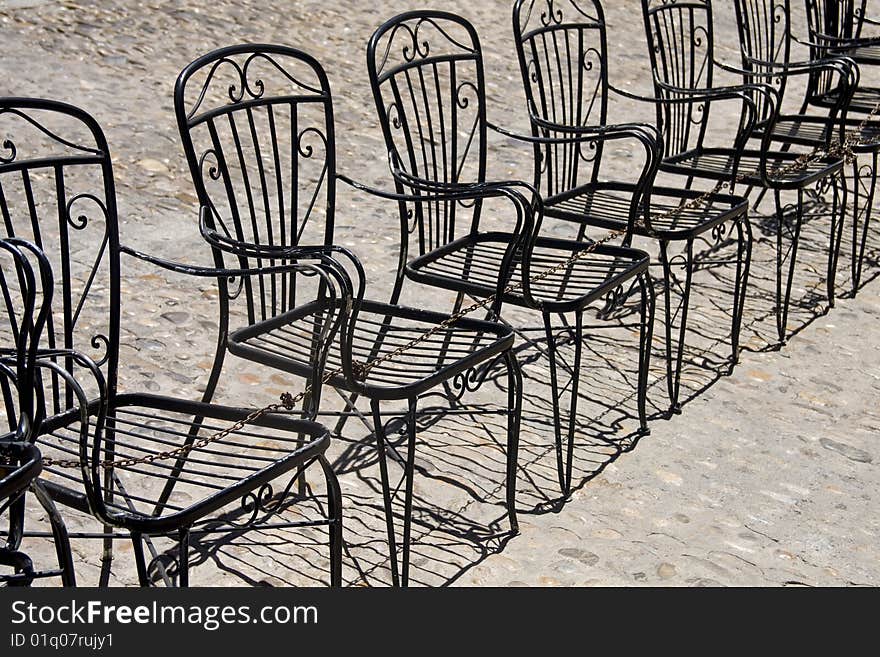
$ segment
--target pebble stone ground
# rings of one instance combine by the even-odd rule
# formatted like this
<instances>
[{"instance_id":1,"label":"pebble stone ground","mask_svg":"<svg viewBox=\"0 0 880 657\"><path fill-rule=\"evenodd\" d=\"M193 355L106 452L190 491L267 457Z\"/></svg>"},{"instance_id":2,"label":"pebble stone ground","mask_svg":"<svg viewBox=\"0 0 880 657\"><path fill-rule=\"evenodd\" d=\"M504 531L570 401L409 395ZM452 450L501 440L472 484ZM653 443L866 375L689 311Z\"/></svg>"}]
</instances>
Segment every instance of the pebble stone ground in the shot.
<instances>
[{"instance_id":1,"label":"pebble stone ground","mask_svg":"<svg viewBox=\"0 0 880 657\"><path fill-rule=\"evenodd\" d=\"M823 222L808 222L790 329L798 332L783 350L772 350L772 219L765 203L752 217L756 238L752 283L746 309L741 363L731 377L718 376L716 365L724 356L725 290L730 268L705 266L692 317L696 337L687 357L685 412L668 420L657 417L665 404L659 341L654 346L651 435L633 443L631 402L620 371L632 354L626 332L598 331L590 341L584 375L592 398L585 401L576 454L576 489L564 506L558 498L548 421L546 365L525 351L526 397L518 491L521 534L510 539L503 534L501 425L482 416L454 416L424 429L419 443L413 583L427 585L880 585L880 472L878 392L880 388L880 234L871 232L864 287L855 298L845 295L829 313L822 297ZM209 265L209 254L197 234L196 205L173 121L171 89L178 70L210 48L246 41L292 44L314 54L327 68L336 100L339 169L372 184L387 187L387 174L365 72L364 51L367 38L383 19L416 6L412 1L378 0L368 5L324 0L287 1L269 12L262 3L222 0L203 5L169 1L80 3L45 0L1 0L3 94L45 96L74 102L94 114L109 135L118 184L123 242L172 259ZM122 388L197 397L211 363L216 290L127 261L125 268ZM331 452L342 479L346 508L345 582L349 585L384 585L389 578L376 468L368 433L352 422ZM327 581L327 565L321 548L293 534L265 533L219 545L201 545L193 580L200 585L307 585ZM478 27L485 53L490 115L494 122L524 130L523 102L511 38L509 2L453 2L421 4L462 13ZM387 296L397 250L396 210L343 189L340 193L338 241L355 249L366 264L372 297ZM613 82L636 91L649 91L638 1L607 2ZM235 360L226 368L218 399L240 405L263 405L293 383L283 375ZM491 175L528 178L530 152L500 137L490 144ZM718 1L716 22L718 57L734 62L732 6ZM96 583L99 551L93 541L75 542L79 581ZM110 584L130 585L136 582L129 546L119 542ZM464 401L476 408L502 400L504 395L488 386ZM646 108L619 102L613 116L650 121ZM36 558L51 559L49 545L34 541L27 547ZM842 256L838 285L849 291L848 260ZM411 286L404 300L426 305L424 291ZM93 528L88 519L69 516L71 529ZM614 165L625 172L628 151L621 146ZM804 33L799 3L795 3L795 30ZM447 301L439 294L428 302L434 308ZM31 508L35 526L44 519Z\"/></svg>"}]
</instances>

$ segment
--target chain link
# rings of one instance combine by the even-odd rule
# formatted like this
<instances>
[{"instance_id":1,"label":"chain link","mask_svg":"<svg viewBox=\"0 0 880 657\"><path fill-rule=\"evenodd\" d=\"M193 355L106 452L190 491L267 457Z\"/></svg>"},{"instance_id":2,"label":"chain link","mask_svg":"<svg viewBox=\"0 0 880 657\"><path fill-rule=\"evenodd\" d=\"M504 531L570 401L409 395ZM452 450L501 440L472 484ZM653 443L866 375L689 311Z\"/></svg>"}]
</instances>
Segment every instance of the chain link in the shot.
<instances>
[{"instance_id":1,"label":"chain link","mask_svg":"<svg viewBox=\"0 0 880 657\"><path fill-rule=\"evenodd\" d=\"M280 397L280 401L256 410L226 428L182 446L142 457L99 461L97 466L105 469L152 463L156 461L185 457L192 451L219 441L269 413L282 410L291 411L311 392L311 385L307 384L303 391L295 395L285 391ZM868 123L880 112L880 102L871 111L855 129L846 132L842 141L827 148L817 147L783 166L774 168L770 177L780 177L806 168L810 163L825 157L837 157L850 164L855 158L854 149L869 142L860 139ZM408 342L364 364L353 360L352 369L357 380L365 381L373 369L384 363L394 359L455 324L461 319L477 310L489 308L500 296L496 293L467 306ZM600 239L575 252L566 259L530 278L529 284L537 283L560 271L565 270L603 245L627 234L627 229L618 229L608 233ZM658 219L675 219L689 210L701 207L715 195L744 181L752 172L738 175L733 181L720 181L710 190L658 216ZM56 459L45 457L41 460L45 467L78 468L84 465L79 459ZM338 367L322 376L321 383L325 384L336 377L344 375L344 368ZM509 285L501 292L501 296L520 290L524 284L523 280ZM639 224L650 236L655 232L641 219Z\"/></svg>"}]
</instances>

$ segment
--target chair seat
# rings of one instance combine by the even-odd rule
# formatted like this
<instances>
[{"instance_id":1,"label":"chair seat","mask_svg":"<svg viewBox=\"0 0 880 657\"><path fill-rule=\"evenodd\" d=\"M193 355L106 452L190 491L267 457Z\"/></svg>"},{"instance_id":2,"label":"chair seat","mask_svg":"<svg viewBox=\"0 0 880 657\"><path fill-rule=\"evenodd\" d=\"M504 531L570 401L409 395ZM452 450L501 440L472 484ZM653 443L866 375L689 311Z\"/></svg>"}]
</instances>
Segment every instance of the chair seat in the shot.
<instances>
[{"instance_id":1,"label":"chair seat","mask_svg":"<svg viewBox=\"0 0 880 657\"><path fill-rule=\"evenodd\" d=\"M713 195L698 207L688 208L673 215L668 214L688 200L701 196L700 192L660 187L656 187L651 190L649 217L653 235L668 240L687 239L707 231L720 224L743 215L747 212L748 204L746 200L739 197L717 194ZM602 184L593 185L545 199L545 214L552 217L611 228L619 228L627 226L634 189L633 185ZM637 224L634 230L636 234L648 236L652 234L641 224Z\"/></svg>"},{"instance_id":2,"label":"chair seat","mask_svg":"<svg viewBox=\"0 0 880 657\"><path fill-rule=\"evenodd\" d=\"M772 137L774 141L784 142L813 147L825 145L825 131L829 121L823 117L813 116L792 115L794 116L781 116L774 126ZM846 132L856 132L861 145L854 147L854 152L872 152L880 148L880 121L870 121L864 124L862 120L850 118L846 120ZM764 134L764 130L760 128L756 130L755 136L761 138ZM835 137L839 131L839 120L833 127Z\"/></svg>"},{"instance_id":3,"label":"chair seat","mask_svg":"<svg viewBox=\"0 0 880 657\"><path fill-rule=\"evenodd\" d=\"M848 57L852 59L858 64L875 65L880 64L880 44L875 40L871 40L857 46L840 49L836 49L832 52L836 54Z\"/></svg>"},{"instance_id":4,"label":"chair seat","mask_svg":"<svg viewBox=\"0 0 880 657\"><path fill-rule=\"evenodd\" d=\"M351 386L341 374L330 379L329 385L377 399L406 399L422 394L442 382L503 352L513 344L513 333L508 327L492 322L463 318L452 325L441 329L427 339L369 370L359 386ZM276 318L255 324L231 334L228 344L231 352L244 358L308 377L312 371L311 349L315 339L314 327L316 316L325 311L322 305L311 303ZM358 313L352 339L352 358L362 365L381 358L440 325L449 315L364 300ZM326 372L342 367L339 339L335 339L328 356Z\"/></svg>"},{"instance_id":5,"label":"chair seat","mask_svg":"<svg viewBox=\"0 0 880 657\"><path fill-rule=\"evenodd\" d=\"M880 88L875 87L859 86L854 92L851 100L847 107L849 112L864 113L871 113L880 101ZM826 93L814 96L810 100L811 104L823 107L832 107L836 105L840 96L835 89Z\"/></svg>"},{"instance_id":6,"label":"chair seat","mask_svg":"<svg viewBox=\"0 0 880 657\"><path fill-rule=\"evenodd\" d=\"M325 451L330 441L329 431L319 424L294 418L281 413L270 413L221 439L189 452L177 473L174 469L178 457L159 459L151 463L117 466L112 471L115 478L114 500L106 505L121 527L150 534L159 534L195 524L231 503L238 506L243 495L260 489L274 479L307 463ZM183 444L197 416L203 417L196 439L207 437L247 416L250 411L212 404L205 404L146 394L124 394L118 396L116 406L108 411L108 426L115 426L115 460L144 457L175 449ZM79 455L79 415L69 412L48 420L38 441L46 457L58 459L77 459ZM79 470L54 466L45 470L54 491L70 486L72 496L83 495ZM170 478L177 480L174 489L160 513L156 514L156 504ZM250 514L244 513L238 520L243 524Z\"/></svg>"},{"instance_id":7,"label":"chair seat","mask_svg":"<svg viewBox=\"0 0 880 657\"><path fill-rule=\"evenodd\" d=\"M568 312L582 309L642 272L647 271L649 255L636 249L606 245L601 245L593 252L563 269L531 285L531 294L544 310L551 312ZM496 293L498 273L512 237L506 233L486 233L459 239L414 260L407 266L407 275L414 280L434 286L484 297ZM573 253L589 247L589 243L549 238L538 238L532 255L530 272L532 277L571 257ZM510 267L510 283L521 282L522 253L516 253ZM526 307L528 303L520 290L503 295L504 302Z\"/></svg>"},{"instance_id":8,"label":"chair seat","mask_svg":"<svg viewBox=\"0 0 880 657\"><path fill-rule=\"evenodd\" d=\"M718 180L730 180L737 152L733 149L719 148L705 148L700 150L690 151L665 159L660 167L665 171L681 175ZM783 172L774 176L774 187L782 189L793 189L806 187L842 169L842 160L823 158L808 162L804 169ZM749 186L763 186L759 171L762 155L758 150L744 150L739 160L738 174L742 177L742 184ZM768 154L769 173L773 174L775 168L783 168L797 159L800 154L789 152L772 152Z\"/></svg>"}]
</instances>

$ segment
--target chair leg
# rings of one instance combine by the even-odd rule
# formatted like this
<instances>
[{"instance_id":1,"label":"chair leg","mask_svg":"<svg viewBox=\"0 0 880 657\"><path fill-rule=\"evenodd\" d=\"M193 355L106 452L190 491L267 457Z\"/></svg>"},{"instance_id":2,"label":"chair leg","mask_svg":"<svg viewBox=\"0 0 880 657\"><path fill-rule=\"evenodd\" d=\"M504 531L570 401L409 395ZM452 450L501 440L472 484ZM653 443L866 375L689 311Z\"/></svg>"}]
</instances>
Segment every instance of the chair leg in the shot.
<instances>
[{"instance_id":1,"label":"chair leg","mask_svg":"<svg viewBox=\"0 0 880 657\"><path fill-rule=\"evenodd\" d=\"M789 256L787 277L784 272L783 241L783 230L784 216L780 190L774 189L774 196L778 221L777 233L776 270L776 306L775 310L778 340L781 346L786 343L787 329L787 320L797 253L801 226L803 215L803 190L797 189L797 198L795 224L792 234L792 242ZM782 282L785 275L786 281Z\"/></svg>"},{"instance_id":2,"label":"chair leg","mask_svg":"<svg viewBox=\"0 0 880 657\"><path fill-rule=\"evenodd\" d=\"M583 332L582 312L578 311L575 315L575 326L571 332L575 345L575 354L569 383L571 387L565 445L565 454L563 455L561 392L558 384L556 343L550 314L544 312L543 316L548 345L550 364L551 385L554 409L554 428L557 463L557 471L561 492L565 498L570 494L573 466L574 435L577 417L578 393L582 352Z\"/></svg>"},{"instance_id":3,"label":"chair leg","mask_svg":"<svg viewBox=\"0 0 880 657\"><path fill-rule=\"evenodd\" d=\"M63 587L76 587L75 571L69 537L65 524L52 499L38 479L32 483L32 488L38 501L46 512L49 519L59 566L62 572L61 576Z\"/></svg>"},{"instance_id":4,"label":"chair leg","mask_svg":"<svg viewBox=\"0 0 880 657\"><path fill-rule=\"evenodd\" d=\"M644 436L650 433L647 423L647 398L648 380L656 305L655 300L655 294L650 275L647 271L644 275L638 277L641 304L640 317L639 364L637 394L637 404L640 426L640 435Z\"/></svg>"},{"instance_id":5,"label":"chair leg","mask_svg":"<svg viewBox=\"0 0 880 657\"><path fill-rule=\"evenodd\" d=\"M516 480L518 457L518 449L522 402L522 375L517 361L511 349L504 353L504 359L508 373L508 413L507 436L507 471L506 475L507 507L511 533L514 534L518 533L518 522L516 512Z\"/></svg>"},{"instance_id":6,"label":"chair leg","mask_svg":"<svg viewBox=\"0 0 880 657\"><path fill-rule=\"evenodd\" d=\"M859 165L856 161L853 165L853 220L852 271L852 295L856 295L859 289L871 215L876 187L876 178L878 154L875 150L871 155L871 163ZM860 211L859 196L860 182L866 180L866 188L863 206L865 211ZM861 235L859 238L859 224L862 218Z\"/></svg>"},{"instance_id":7,"label":"chair leg","mask_svg":"<svg viewBox=\"0 0 880 657\"><path fill-rule=\"evenodd\" d=\"M832 220L829 241L829 250L826 281L826 285L829 307L833 308L835 304L836 274L843 229L847 206L847 186L842 171L839 177L835 176L833 183Z\"/></svg>"},{"instance_id":8,"label":"chair leg","mask_svg":"<svg viewBox=\"0 0 880 657\"><path fill-rule=\"evenodd\" d=\"M681 371L683 363L683 358L693 271L693 240L688 239L686 244L684 265L685 275L681 301L678 307L678 312L672 312L672 289L675 278L672 265L668 256L668 242L660 241L660 257L664 272L665 329L666 334L667 374L667 387L670 403L668 417L681 413L681 406L679 400ZM675 316L680 313L677 344L674 339L675 329Z\"/></svg>"},{"instance_id":9,"label":"chair leg","mask_svg":"<svg viewBox=\"0 0 880 657\"><path fill-rule=\"evenodd\" d=\"M178 559L178 583L179 587L184 588L189 586L189 543L190 535L189 528L183 528L179 530L178 537L179 550Z\"/></svg>"},{"instance_id":10,"label":"chair leg","mask_svg":"<svg viewBox=\"0 0 880 657\"><path fill-rule=\"evenodd\" d=\"M324 473L327 487L328 505L328 514L330 522L329 529L330 575L330 586L335 587L341 587L342 579L343 518L341 489L336 475L326 457L322 455L318 460Z\"/></svg>"},{"instance_id":11,"label":"chair leg","mask_svg":"<svg viewBox=\"0 0 880 657\"><path fill-rule=\"evenodd\" d=\"M407 414L407 450L406 461L403 465L404 471L404 497L402 551L400 566L398 566L396 533L394 524L393 507L393 499L397 489L392 491L389 477L387 459L387 439L380 413L380 406L378 400L371 400L383 493L389 547L392 583L395 587L408 585L414 467L415 439L416 425L415 421L416 399L409 399L409 406Z\"/></svg>"},{"instance_id":12,"label":"chair leg","mask_svg":"<svg viewBox=\"0 0 880 657\"><path fill-rule=\"evenodd\" d=\"M139 586L144 587L149 587L151 583L149 579L143 544L143 540L141 534L136 532L132 532L131 537L139 582Z\"/></svg>"},{"instance_id":13,"label":"chair leg","mask_svg":"<svg viewBox=\"0 0 880 657\"><path fill-rule=\"evenodd\" d=\"M731 356L728 374L732 373L739 360L739 343L751 261L753 235L750 221L745 214L735 224L737 232L737 261L731 330Z\"/></svg>"}]
</instances>

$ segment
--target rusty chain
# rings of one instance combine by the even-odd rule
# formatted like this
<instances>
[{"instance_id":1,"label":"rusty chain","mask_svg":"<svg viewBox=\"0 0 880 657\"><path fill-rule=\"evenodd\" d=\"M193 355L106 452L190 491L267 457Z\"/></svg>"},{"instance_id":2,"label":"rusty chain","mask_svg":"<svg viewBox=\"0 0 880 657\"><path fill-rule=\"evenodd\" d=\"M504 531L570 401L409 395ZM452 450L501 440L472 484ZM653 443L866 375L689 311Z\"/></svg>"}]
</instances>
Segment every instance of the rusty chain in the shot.
<instances>
[{"instance_id":1,"label":"rusty chain","mask_svg":"<svg viewBox=\"0 0 880 657\"><path fill-rule=\"evenodd\" d=\"M99 461L97 466L105 469L151 463L156 461L185 457L192 451L219 441L269 413L282 410L291 411L311 392L311 385L307 384L303 391L295 395L285 391L280 397L280 401L255 410L226 428L179 447L141 457ZM800 155L788 164L774 168L770 177L780 177L806 168L810 163L825 157L837 157L849 164L855 158L854 149L869 142L861 140L861 135L869 122L880 112L879 102L856 128L845 133L844 139L828 148L817 147ZM364 382L371 371L378 366L395 358L450 327L466 316L478 310L487 308L498 299L499 292L465 307L406 343L365 364L353 360L352 368L357 379ZM603 245L626 234L628 229L616 229L565 259L530 278L528 284L537 283L560 271L565 270ZM717 194L742 182L754 172L739 174L731 181L726 180L720 181L710 190L671 209L656 218L661 219L675 218L692 209L699 208ZM45 467L78 468L85 465L80 459L55 459L45 456L42 461ZM334 378L345 374L341 366L321 376L321 383L325 384ZM501 291L501 297L523 288L524 280L509 285ZM650 236L654 231L642 219L639 224Z\"/></svg>"}]
</instances>

